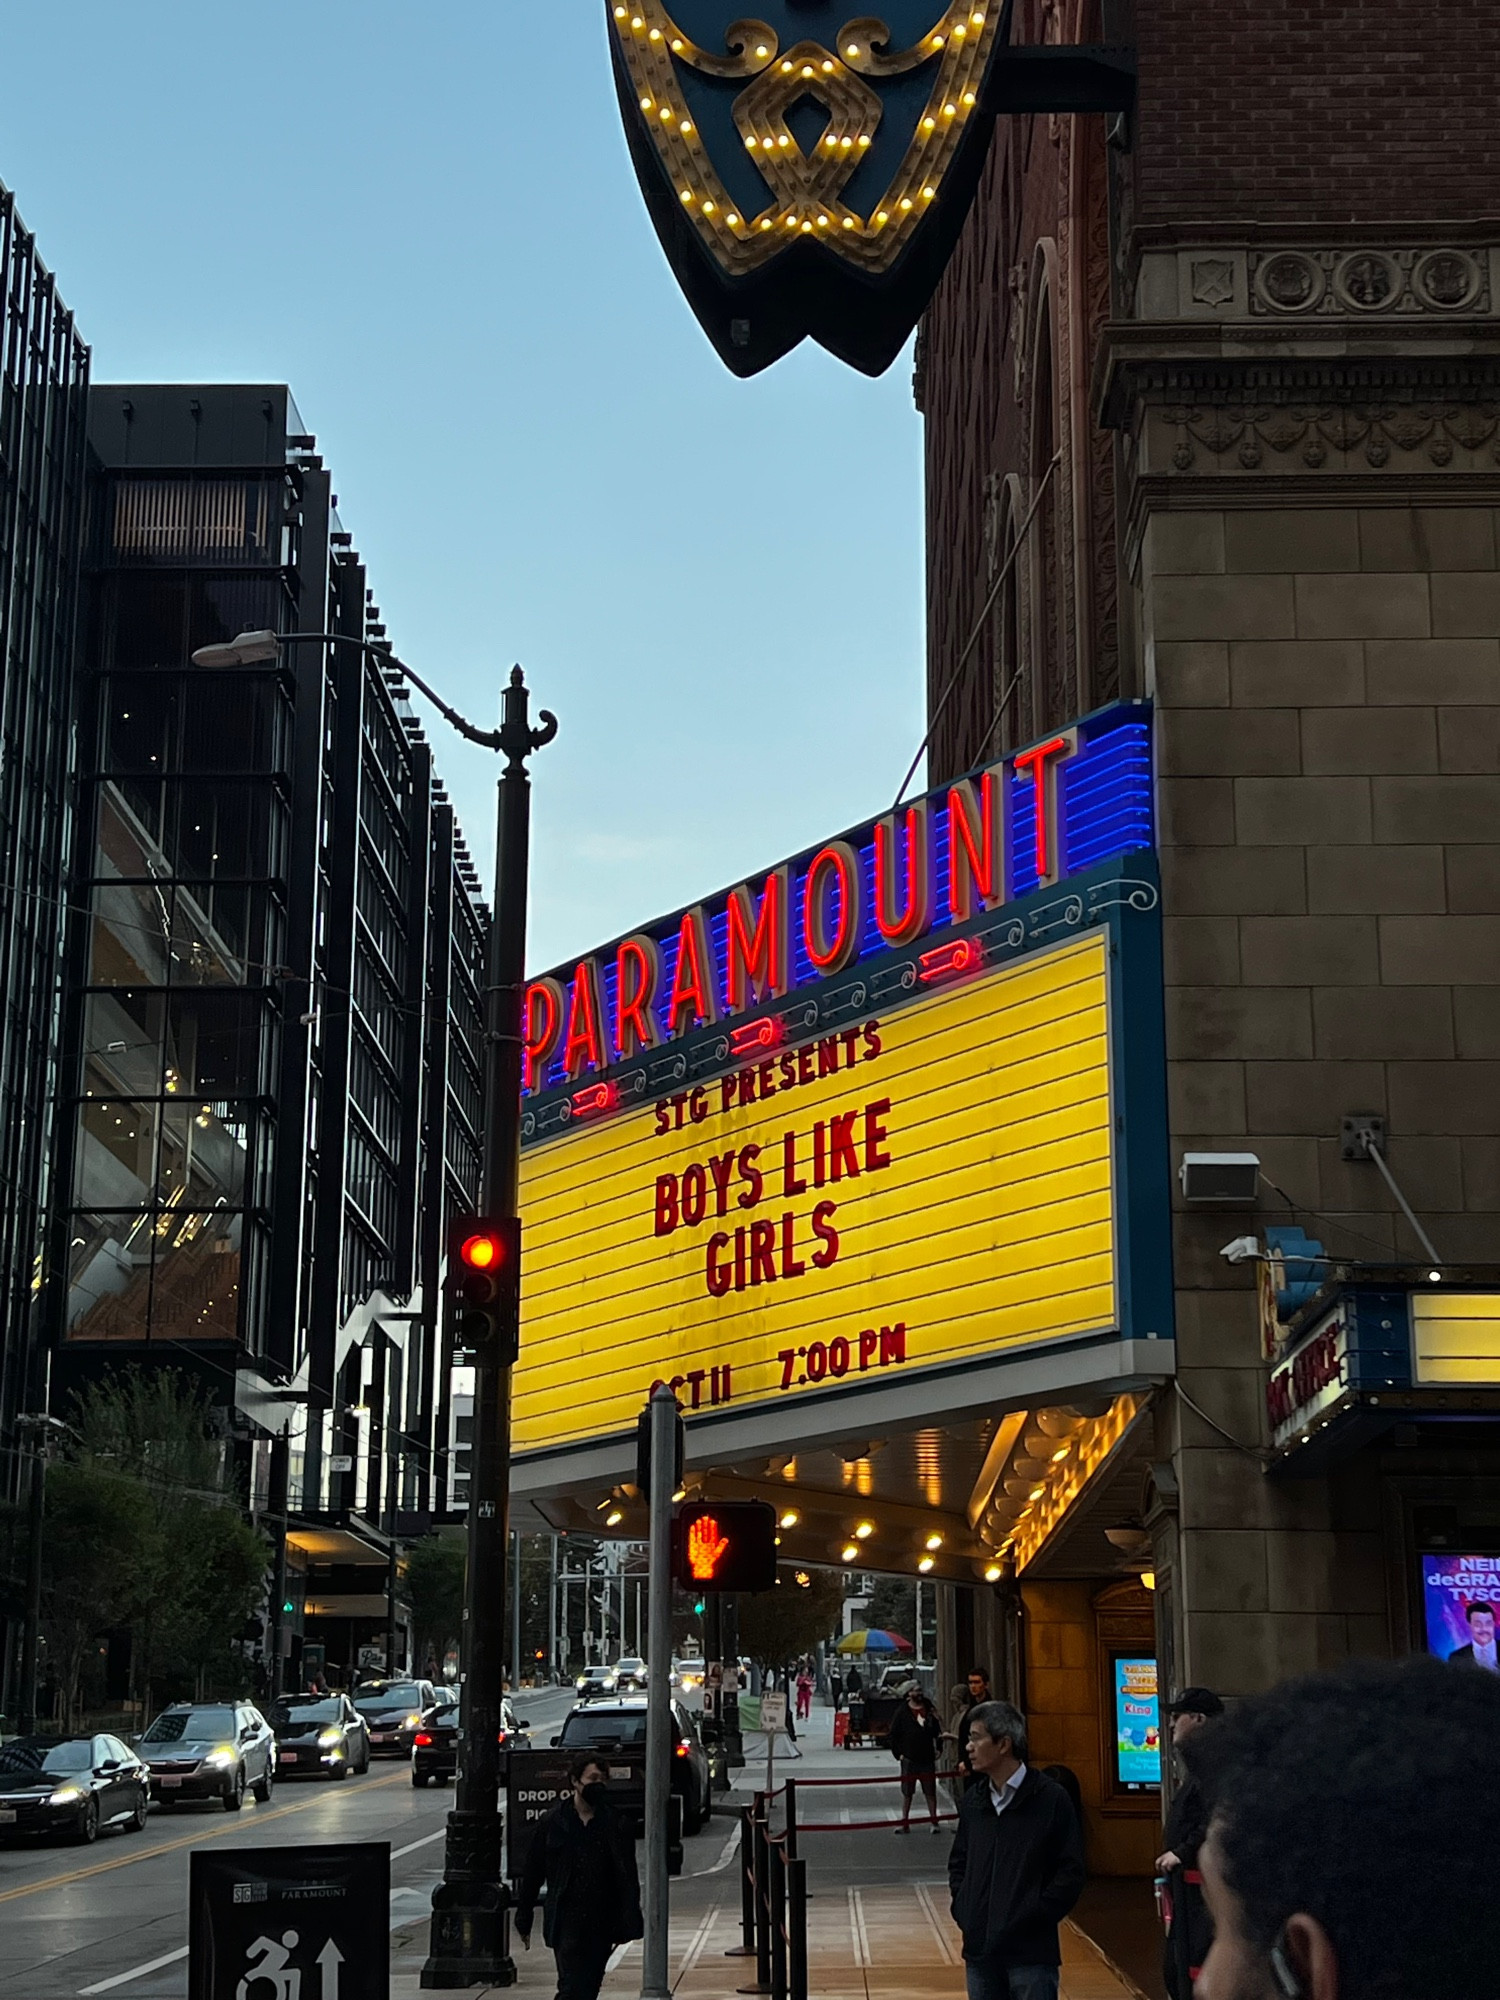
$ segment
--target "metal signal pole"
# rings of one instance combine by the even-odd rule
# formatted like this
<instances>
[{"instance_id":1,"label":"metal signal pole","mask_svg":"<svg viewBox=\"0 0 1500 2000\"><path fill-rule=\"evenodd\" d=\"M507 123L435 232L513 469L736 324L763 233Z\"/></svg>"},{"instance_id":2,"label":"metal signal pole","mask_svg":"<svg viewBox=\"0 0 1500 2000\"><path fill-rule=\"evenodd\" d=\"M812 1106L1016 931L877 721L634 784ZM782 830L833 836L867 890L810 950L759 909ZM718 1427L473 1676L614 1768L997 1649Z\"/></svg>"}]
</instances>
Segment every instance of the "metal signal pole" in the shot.
<instances>
[{"instance_id":1,"label":"metal signal pole","mask_svg":"<svg viewBox=\"0 0 1500 2000\"><path fill-rule=\"evenodd\" d=\"M671 1805L671 1533L674 1489L677 1476L677 1404L671 1389L658 1387L650 1399L649 1623L645 1792L645 1922L641 2000L672 2000L669 1966L669 1820Z\"/></svg>"},{"instance_id":2,"label":"metal signal pole","mask_svg":"<svg viewBox=\"0 0 1500 2000\"><path fill-rule=\"evenodd\" d=\"M421 1972L422 1988L442 1989L515 1984L516 1972L509 1948L509 1896L503 1881L499 1789L509 1518L510 1411L515 1329L513 1319L504 1352L489 1344L475 1352L474 1428L471 1463L460 1748L455 1809L449 1817L443 1881L434 1892L430 1952ZM523 673L516 667L505 692L501 730L489 742L507 757L499 784L496 879L487 1003L486 1126L481 1208L492 1219L516 1217L518 1199L530 788L525 759L556 736L556 718L541 710L542 729L531 729Z\"/></svg>"}]
</instances>

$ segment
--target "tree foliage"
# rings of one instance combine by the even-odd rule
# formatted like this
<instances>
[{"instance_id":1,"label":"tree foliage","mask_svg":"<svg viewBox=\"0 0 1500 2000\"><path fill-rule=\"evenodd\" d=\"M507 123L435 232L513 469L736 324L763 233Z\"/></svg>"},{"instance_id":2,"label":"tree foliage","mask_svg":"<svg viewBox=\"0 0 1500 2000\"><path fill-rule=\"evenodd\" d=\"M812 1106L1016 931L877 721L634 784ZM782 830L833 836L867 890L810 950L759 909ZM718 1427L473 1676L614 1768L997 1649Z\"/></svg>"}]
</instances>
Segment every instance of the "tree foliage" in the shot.
<instances>
[{"instance_id":1,"label":"tree foliage","mask_svg":"<svg viewBox=\"0 0 1500 2000\"><path fill-rule=\"evenodd\" d=\"M431 1664L440 1672L447 1649L458 1646L461 1632L466 1570L466 1538L463 1529L440 1529L411 1544L406 1553L405 1583L412 1607L416 1659L424 1665Z\"/></svg>"},{"instance_id":2,"label":"tree foliage","mask_svg":"<svg viewBox=\"0 0 1500 2000\"><path fill-rule=\"evenodd\" d=\"M763 1667L779 1666L813 1650L837 1631L845 1591L841 1572L780 1565L776 1589L740 1598L739 1630L741 1650ZM797 1578L807 1578L805 1587Z\"/></svg>"},{"instance_id":3,"label":"tree foliage","mask_svg":"<svg viewBox=\"0 0 1500 2000\"><path fill-rule=\"evenodd\" d=\"M226 1448L214 1432L213 1414L202 1390L176 1371L129 1369L90 1385L74 1397L66 1455L48 1468L43 1556L43 1625L51 1671L59 1680L66 1722L77 1723L87 1693L85 1667L111 1633L129 1628L134 1692L148 1704L156 1692L204 1693L209 1686L239 1692L249 1675L233 1644L263 1595L270 1550L261 1535L244 1519L230 1481Z\"/></svg>"},{"instance_id":4,"label":"tree foliage","mask_svg":"<svg viewBox=\"0 0 1500 2000\"><path fill-rule=\"evenodd\" d=\"M867 1628L892 1632L911 1641L916 1641L916 1588L913 1580L895 1577L880 1577L869 1598L864 1615Z\"/></svg>"}]
</instances>

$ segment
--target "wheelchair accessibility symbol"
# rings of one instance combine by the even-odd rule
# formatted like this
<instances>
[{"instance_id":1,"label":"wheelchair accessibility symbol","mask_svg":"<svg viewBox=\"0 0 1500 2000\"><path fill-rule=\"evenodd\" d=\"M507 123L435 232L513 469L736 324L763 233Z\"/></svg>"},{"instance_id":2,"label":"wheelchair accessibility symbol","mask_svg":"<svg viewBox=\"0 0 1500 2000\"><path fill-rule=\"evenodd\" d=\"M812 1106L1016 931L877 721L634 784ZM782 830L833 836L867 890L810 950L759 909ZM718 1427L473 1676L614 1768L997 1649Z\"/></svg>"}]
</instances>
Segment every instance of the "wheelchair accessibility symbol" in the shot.
<instances>
[{"instance_id":1,"label":"wheelchair accessibility symbol","mask_svg":"<svg viewBox=\"0 0 1500 2000\"><path fill-rule=\"evenodd\" d=\"M301 1942L297 1931L288 1929L277 1939L261 1935L248 1948L245 1973L236 1986L236 2000L340 2000L340 1969L345 1959L331 1938L313 1961L319 1976L316 1990L304 1993L304 1970L292 1962L291 1955Z\"/></svg>"}]
</instances>

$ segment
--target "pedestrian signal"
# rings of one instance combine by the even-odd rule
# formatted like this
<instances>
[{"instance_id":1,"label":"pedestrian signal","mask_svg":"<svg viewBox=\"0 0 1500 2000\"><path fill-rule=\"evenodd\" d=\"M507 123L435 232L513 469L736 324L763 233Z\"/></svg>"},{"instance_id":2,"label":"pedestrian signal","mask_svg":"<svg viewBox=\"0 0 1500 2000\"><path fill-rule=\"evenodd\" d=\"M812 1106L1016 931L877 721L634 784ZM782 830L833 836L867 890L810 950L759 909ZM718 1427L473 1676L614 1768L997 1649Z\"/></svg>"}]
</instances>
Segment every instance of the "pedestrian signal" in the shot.
<instances>
[{"instance_id":1,"label":"pedestrian signal","mask_svg":"<svg viewBox=\"0 0 1500 2000\"><path fill-rule=\"evenodd\" d=\"M773 1588L776 1582L776 1511L764 1502L698 1502L682 1505L673 1526L673 1577L700 1599L706 1593L757 1592Z\"/></svg>"},{"instance_id":2,"label":"pedestrian signal","mask_svg":"<svg viewBox=\"0 0 1500 2000\"><path fill-rule=\"evenodd\" d=\"M520 1225L518 1219L458 1216L450 1224L447 1276L448 1318L453 1347L505 1366L517 1359L520 1273Z\"/></svg>"}]
</instances>

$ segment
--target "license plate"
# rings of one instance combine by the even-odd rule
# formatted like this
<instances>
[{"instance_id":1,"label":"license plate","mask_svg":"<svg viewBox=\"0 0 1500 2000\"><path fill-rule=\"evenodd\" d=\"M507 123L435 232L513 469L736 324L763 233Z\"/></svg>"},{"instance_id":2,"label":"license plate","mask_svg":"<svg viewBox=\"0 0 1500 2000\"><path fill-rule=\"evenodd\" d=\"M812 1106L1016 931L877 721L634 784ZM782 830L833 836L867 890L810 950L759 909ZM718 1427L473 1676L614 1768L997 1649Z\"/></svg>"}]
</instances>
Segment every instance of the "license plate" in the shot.
<instances>
[{"instance_id":1,"label":"license plate","mask_svg":"<svg viewBox=\"0 0 1500 2000\"><path fill-rule=\"evenodd\" d=\"M608 1775L610 1779L616 1781L627 1781L631 1776L631 1766L610 1766Z\"/></svg>"},{"instance_id":2,"label":"license plate","mask_svg":"<svg viewBox=\"0 0 1500 2000\"><path fill-rule=\"evenodd\" d=\"M180 1776L162 1776L158 1781L163 1788L175 1788L180 1787L182 1780Z\"/></svg>"},{"instance_id":3,"label":"license plate","mask_svg":"<svg viewBox=\"0 0 1500 2000\"><path fill-rule=\"evenodd\" d=\"M296 1763L298 1760L298 1752L284 1751L280 1753L280 1761L283 1763Z\"/></svg>"},{"instance_id":4,"label":"license plate","mask_svg":"<svg viewBox=\"0 0 1500 2000\"><path fill-rule=\"evenodd\" d=\"M397 1740L396 1732L373 1732L370 1739L372 1743L385 1743Z\"/></svg>"},{"instance_id":5,"label":"license plate","mask_svg":"<svg viewBox=\"0 0 1500 2000\"><path fill-rule=\"evenodd\" d=\"M17 1812L12 1809L0 1809L0 1825L6 1825L15 1824L17 1820Z\"/></svg>"}]
</instances>

